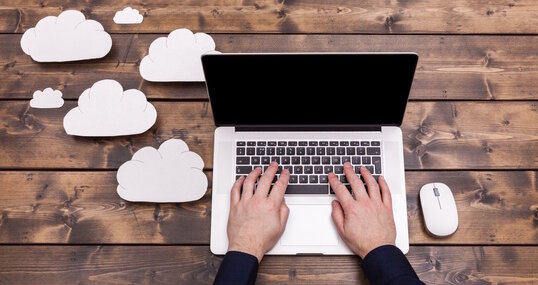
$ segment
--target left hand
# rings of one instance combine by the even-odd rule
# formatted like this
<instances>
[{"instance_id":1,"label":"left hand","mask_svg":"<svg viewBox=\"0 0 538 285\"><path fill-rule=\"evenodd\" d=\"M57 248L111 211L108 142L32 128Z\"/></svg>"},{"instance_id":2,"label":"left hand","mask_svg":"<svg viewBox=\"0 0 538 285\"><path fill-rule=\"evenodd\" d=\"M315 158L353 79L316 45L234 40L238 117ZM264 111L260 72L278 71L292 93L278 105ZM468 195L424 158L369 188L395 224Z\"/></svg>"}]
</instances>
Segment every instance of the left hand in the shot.
<instances>
[{"instance_id":1,"label":"left hand","mask_svg":"<svg viewBox=\"0 0 538 285\"><path fill-rule=\"evenodd\" d=\"M271 249L279 239L283 233L288 219L289 210L285 203L284 196L289 180L290 174L288 170L284 169L279 178L272 188L270 187L278 168L277 162L272 162L260 179L255 192L254 193L255 182L262 172L260 167L253 170L246 178L240 177L235 183L232 188L230 198L230 210L227 229L229 244L228 251L238 251L250 254L256 256L260 263L265 253Z\"/></svg>"}]
</instances>

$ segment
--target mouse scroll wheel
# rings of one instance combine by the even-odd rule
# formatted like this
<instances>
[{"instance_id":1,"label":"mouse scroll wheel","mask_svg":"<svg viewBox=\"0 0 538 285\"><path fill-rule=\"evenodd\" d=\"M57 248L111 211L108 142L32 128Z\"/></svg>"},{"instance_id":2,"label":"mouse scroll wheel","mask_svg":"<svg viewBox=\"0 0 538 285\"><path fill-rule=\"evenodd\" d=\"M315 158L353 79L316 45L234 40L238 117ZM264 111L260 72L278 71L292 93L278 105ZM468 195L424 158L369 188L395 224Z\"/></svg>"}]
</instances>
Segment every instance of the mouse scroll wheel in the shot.
<instances>
[{"instance_id":1,"label":"mouse scroll wheel","mask_svg":"<svg viewBox=\"0 0 538 285\"><path fill-rule=\"evenodd\" d=\"M438 189L439 188L433 188L435 196L437 197L440 196Z\"/></svg>"}]
</instances>

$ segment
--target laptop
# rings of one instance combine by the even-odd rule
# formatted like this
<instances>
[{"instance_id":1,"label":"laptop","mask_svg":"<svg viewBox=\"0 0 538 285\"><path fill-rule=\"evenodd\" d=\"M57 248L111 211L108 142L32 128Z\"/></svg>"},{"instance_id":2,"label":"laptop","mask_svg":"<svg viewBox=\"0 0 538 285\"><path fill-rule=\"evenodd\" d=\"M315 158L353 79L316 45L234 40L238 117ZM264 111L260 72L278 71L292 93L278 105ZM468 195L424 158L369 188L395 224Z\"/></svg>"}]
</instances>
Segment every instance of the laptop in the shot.
<instances>
[{"instance_id":1,"label":"laptop","mask_svg":"<svg viewBox=\"0 0 538 285\"><path fill-rule=\"evenodd\" d=\"M353 254L341 239L331 219L331 201L336 198L327 182L327 173L334 172L343 183L347 184L343 171L343 163L350 161L358 173L359 166L366 166L376 178L381 174L385 177L391 190L394 216L397 231L396 246L407 254L409 247L404 168L401 126L418 58L417 53L286 53L282 54L210 54L201 56L215 126L210 250L215 254L225 254L228 246L227 231L231 187L237 178L260 166L264 169L273 161L279 162L280 167L289 169L291 174L285 200L290 212L285 232L268 254L311 254L338 255Z\"/></svg>"}]
</instances>

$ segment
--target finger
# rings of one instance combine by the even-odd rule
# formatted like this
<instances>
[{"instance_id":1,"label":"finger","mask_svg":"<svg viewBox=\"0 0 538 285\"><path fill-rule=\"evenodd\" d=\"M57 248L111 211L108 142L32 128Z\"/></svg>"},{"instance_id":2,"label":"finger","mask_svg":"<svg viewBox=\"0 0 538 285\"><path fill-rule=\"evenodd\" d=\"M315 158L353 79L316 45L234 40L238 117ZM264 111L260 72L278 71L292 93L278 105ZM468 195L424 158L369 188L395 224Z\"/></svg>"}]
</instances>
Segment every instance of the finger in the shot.
<instances>
[{"instance_id":1,"label":"finger","mask_svg":"<svg viewBox=\"0 0 538 285\"><path fill-rule=\"evenodd\" d=\"M333 200L331 206L332 204L332 219L341 237L342 235L343 237L344 229L344 212L342 207L338 201L337 200Z\"/></svg>"},{"instance_id":2,"label":"finger","mask_svg":"<svg viewBox=\"0 0 538 285\"><path fill-rule=\"evenodd\" d=\"M258 184L255 195L259 195L262 197L267 197L268 194L271 187L272 181L273 180L278 168L278 165L274 160L265 171L258 183Z\"/></svg>"},{"instance_id":3,"label":"finger","mask_svg":"<svg viewBox=\"0 0 538 285\"><path fill-rule=\"evenodd\" d=\"M359 177L354 171L353 166L348 162L347 161L344 165L344 171L345 175L351 186L355 197L355 199L366 198L367 196L366 189L365 189L363 184Z\"/></svg>"},{"instance_id":4,"label":"finger","mask_svg":"<svg viewBox=\"0 0 538 285\"><path fill-rule=\"evenodd\" d=\"M339 201L344 209L346 209L348 205L354 201L354 199L351 195L346 187L338 180L337 176L333 173L329 173L329 183Z\"/></svg>"},{"instance_id":5,"label":"finger","mask_svg":"<svg viewBox=\"0 0 538 285\"><path fill-rule=\"evenodd\" d=\"M257 167L252 171L250 173L244 181L242 189L242 193L241 198L243 200L249 200L253 195L255 184L258 177L260 176L261 172L261 167Z\"/></svg>"},{"instance_id":6,"label":"finger","mask_svg":"<svg viewBox=\"0 0 538 285\"><path fill-rule=\"evenodd\" d=\"M370 199L374 200L375 201L381 202L381 198L379 190L379 186L374 178L368 170L367 168L363 167L361 167L360 171L362 175L367 186L368 192Z\"/></svg>"},{"instance_id":7,"label":"finger","mask_svg":"<svg viewBox=\"0 0 538 285\"><path fill-rule=\"evenodd\" d=\"M379 183L381 190L383 204L391 209L392 209L392 202L391 193L387 183L384 177L380 175L379 179Z\"/></svg>"},{"instance_id":8,"label":"finger","mask_svg":"<svg viewBox=\"0 0 538 285\"><path fill-rule=\"evenodd\" d=\"M282 228L282 230L284 230L286 226L289 215L289 209L283 199L282 205L281 203L280 214L280 220Z\"/></svg>"},{"instance_id":9,"label":"finger","mask_svg":"<svg viewBox=\"0 0 538 285\"><path fill-rule=\"evenodd\" d=\"M241 196L241 187L243 184L244 178L245 180L244 176L242 176L237 179L232 187L231 191L230 200L232 206L237 204L240 200Z\"/></svg>"},{"instance_id":10,"label":"finger","mask_svg":"<svg viewBox=\"0 0 538 285\"><path fill-rule=\"evenodd\" d=\"M276 203L280 203L283 202L285 193L289 182L290 174L289 170L285 169L281 172L281 173L279 178L274 185L269 195L270 199L273 199Z\"/></svg>"}]
</instances>

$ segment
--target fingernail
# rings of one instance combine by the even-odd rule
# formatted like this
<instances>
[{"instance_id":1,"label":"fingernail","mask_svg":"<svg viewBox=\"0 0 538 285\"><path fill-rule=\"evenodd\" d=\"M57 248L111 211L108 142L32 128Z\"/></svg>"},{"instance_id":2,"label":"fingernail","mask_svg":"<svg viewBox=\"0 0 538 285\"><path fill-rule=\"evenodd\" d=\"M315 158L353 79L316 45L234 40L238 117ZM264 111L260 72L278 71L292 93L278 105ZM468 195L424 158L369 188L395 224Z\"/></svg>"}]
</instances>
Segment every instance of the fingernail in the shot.
<instances>
[{"instance_id":1,"label":"fingernail","mask_svg":"<svg viewBox=\"0 0 538 285\"><path fill-rule=\"evenodd\" d=\"M351 167L351 163L349 162L345 162L344 165L346 167Z\"/></svg>"},{"instance_id":2,"label":"fingernail","mask_svg":"<svg viewBox=\"0 0 538 285\"><path fill-rule=\"evenodd\" d=\"M335 201L337 200L333 200L331 204L333 206L331 207L336 207L337 202Z\"/></svg>"},{"instance_id":3,"label":"fingernail","mask_svg":"<svg viewBox=\"0 0 538 285\"><path fill-rule=\"evenodd\" d=\"M276 161L272 161L271 164L272 165L274 166L278 164L277 163Z\"/></svg>"}]
</instances>

